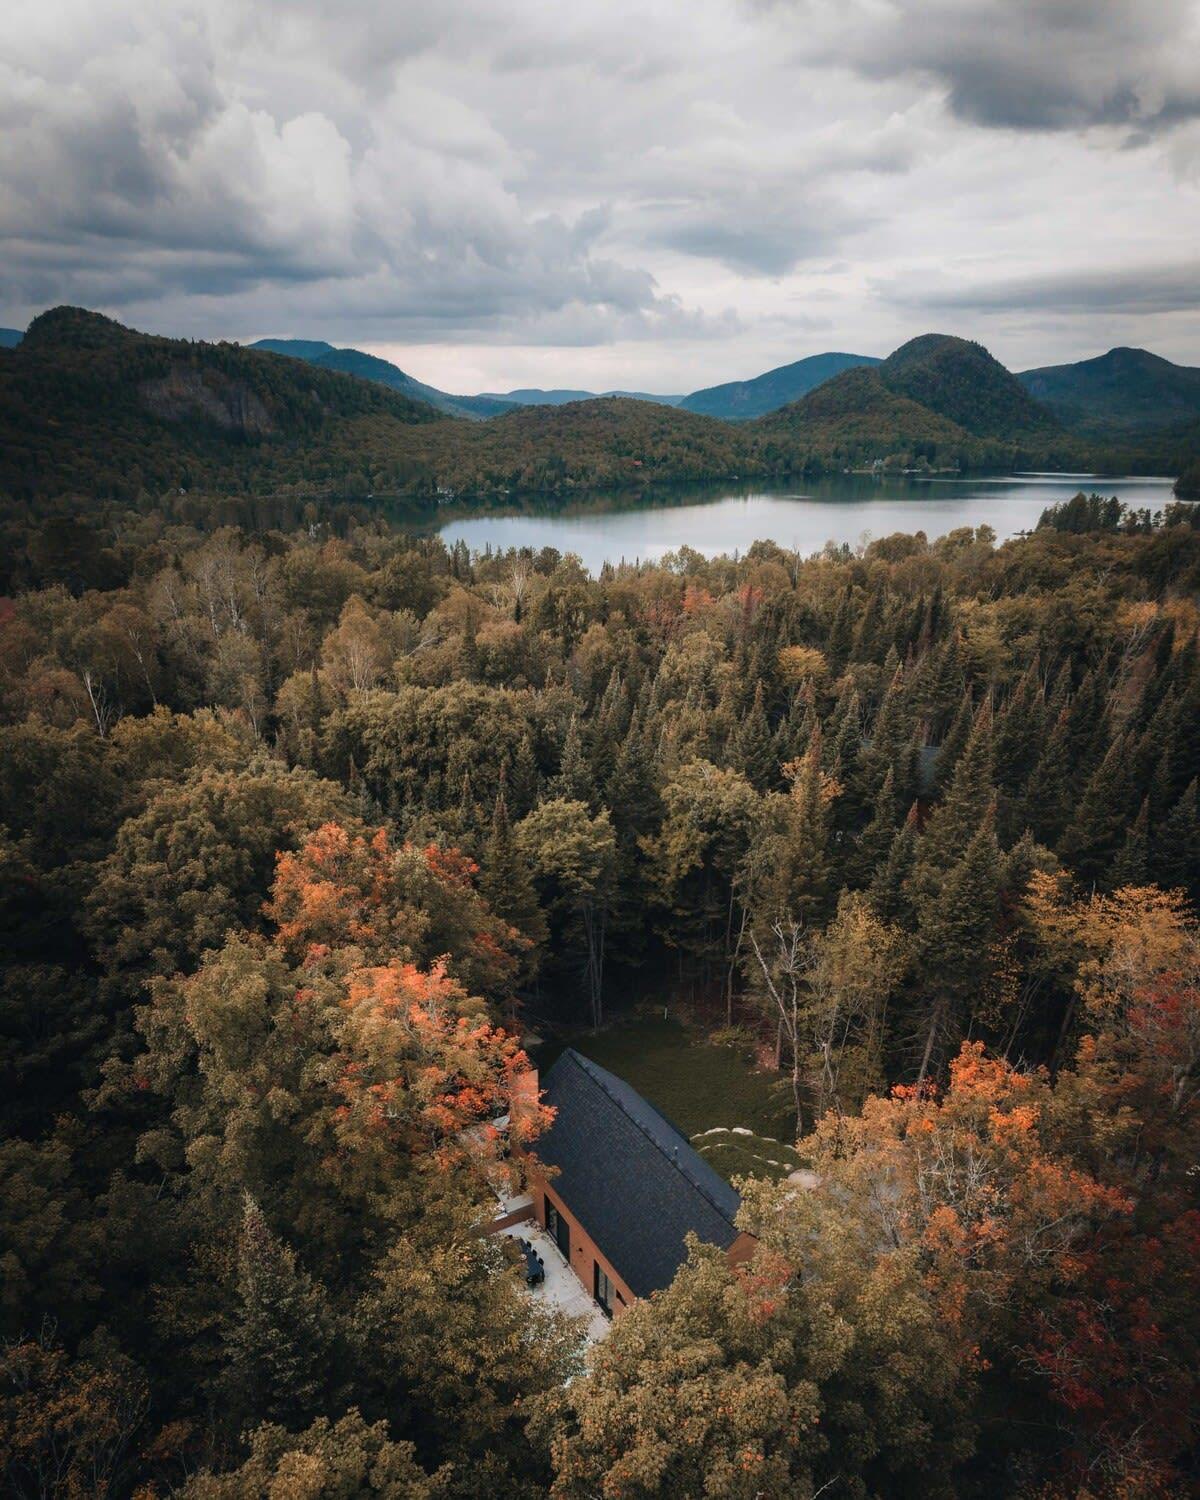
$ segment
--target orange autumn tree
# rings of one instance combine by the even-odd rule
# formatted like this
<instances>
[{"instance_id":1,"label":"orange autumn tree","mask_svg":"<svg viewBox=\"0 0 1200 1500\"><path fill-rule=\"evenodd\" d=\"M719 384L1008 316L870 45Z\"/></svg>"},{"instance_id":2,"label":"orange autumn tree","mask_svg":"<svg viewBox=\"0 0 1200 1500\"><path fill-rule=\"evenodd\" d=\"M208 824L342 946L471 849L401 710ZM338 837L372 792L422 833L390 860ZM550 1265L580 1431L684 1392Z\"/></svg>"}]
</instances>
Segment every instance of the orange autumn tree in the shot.
<instances>
[{"instance_id":1,"label":"orange autumn tree","mask_svg":"<svg viewBox=\"0 0 1200 1500\"><path fill-rule=\"evenodd\" d=\"M1196 1199L1196 1163L1200 1155L1200 929L1180 893L1128 886L1108 895L1075 896L1064 878L1035 877L1027 905L1048 962L1054 963L1075 996L1084 1029L1073 1066L1060 1074L1054 1094L1060 1136L1101 1178L1131 1199L1132 1212L1098 1226L1076 1249L1079 1274L1064 1296L1037 1309L1030 1354L1063 1413L1068 1474L1090 1474L1101 1493L1165 1496L1182 1493L1200 1441L1200 1209Z\"/></svg>"},{"instance_id":2,"label":"orange autumn tree","mask_svg":"<svg viewBox=\"0 0 1200 1500\"><path fill-rule=\"evenodd\" d=\"M488 972L500 987L509 969L508 928L494 918L471 884L469 863L446 851L391 850L386 835L325 824L296 853L282 855L267 914L276 928L270 936L233 935L189 977L159 981L138 1022L148 1045L125 1075L132 1088L161 1093L172 1102L171 1128L148 1132L141 1150L173 1171L185 1162L190 1193L218 1218L236 1215L238 1195L248 1192L277 1226L302 1225L307 1243L332 1265L380 1231L450 1198L469 1224L490 1213L497 1179L518 1169L493 1121L508 1112L530 1066L515 1037L494 1021L485 1000L469 990L463 976ZM527 1145L547 1122L543 1111L519 1110L515 1129Z\"/></svg>"},{"instance_id":3,"label":"orange autumn tree","mask_svg":"<svg viewBox=\"0 0 1200 1500\"><path fill-rule=\"evenodd\" d=\"M515 979L520 957L529 941L493 913L476 888L477 864L459 851L432 844L420 850L409 843L394 847L385 828L367 829L326 822L296 850L279 854L272 896L264 911L275 926L275 944L293 960L303 959L311 950L353 945L369 958L382 960L443 961L446 971L472 989L490 996L508 995Z\"/></svg>"},{"instance_id":4,"label":"orange autumn tree","mask_svg":"<svg viewBox=\"0 0 1200 1500\"><path fill-rule=\"evenodd\" d=\"M977 1356L999 1309L1011 1308L1072 1269L1072 1249L1097 1222L1129 1211L1129 1200L1079 1167L1057 1147L1052 1107L1053 1090L1044 1072L1027 1073L986 1055L981 1044L967 1043L952 1063L946 1088L896 1086L888 1097L869 1097L859 1117L828 1113L797 1149L812 1162L816 1185L804 1196L774 1187L751 1190L748 1211L763 1238L802 1261L804 1238L821 1218L840 1213L863 1249L878 1256L898 1254L914 1260L944 1326L956 1332L962 1348Z\"/></svg>"},{"instance_id":5,"label":"orange autumn tree","mask_svg":"<svg viewBox=\"0 0 1200 1500\"><path fill-rule=\"evenodd\" d=\"M196 1361L189 1373L220 1428L214 1450L233 1457L252 1435L239 1429L258 1411L312 1432L355 1408L413 1451L429 1474L445 1465L478 1479L484 1492L516 1495L544 1460L526 1437L526 1402L567 1379L577 1364L574 1331L518 1294L518 1270L486 1228L497 1212L497 1190L518 1186L526 1158L509 1144L532 1145L551 1115L529 1099L530 1065L517 1040L460 977L481 963L477 936L503 932L473 889L470 863L449 851L391 851L385 835L326 824L296 854L282 857L268 910L274 932L232 935L189 976L158 981L138 1020L145 1046L126 1076L135 1094L163 1096L168 1115L140 1139L140 1157L161 1170L163 1191L177 1203L182 1255L153 1295L164 1321L187 1332ZM208 1288L200 1315L195 1287Z\"/></svg>"}]
</instances>

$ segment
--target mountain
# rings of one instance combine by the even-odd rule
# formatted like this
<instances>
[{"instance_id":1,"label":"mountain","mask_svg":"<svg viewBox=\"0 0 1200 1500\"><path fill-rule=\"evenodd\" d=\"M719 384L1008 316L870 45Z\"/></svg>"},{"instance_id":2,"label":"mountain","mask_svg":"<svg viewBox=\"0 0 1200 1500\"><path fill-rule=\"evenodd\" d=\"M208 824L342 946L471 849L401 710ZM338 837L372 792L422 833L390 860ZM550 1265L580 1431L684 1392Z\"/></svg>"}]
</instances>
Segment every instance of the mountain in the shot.
<instances>
[{"instance_id":1,"label":"mountain","mask_svg":"<svg viewBox=\"0 0 1200 1500\"><path fill-rule=\"evenodd\" d=\"M1075 363L1028 370L1017 377L1032 396L1044 403L1065 427L1091 434L1165 429L1200 420L1200 368L1180 366L1140 348L1117 347L1096 358Z\"/></svg>"},{"instance_id":2,"label":"mountain","mask_svg":"<svg viewBox=\"0 0 1200 1500\"><path fill-rule=\"evenodd\" d=\"M890 391L913 400L951 421L976 437L1015 440L1033 435L1043 439L1060 429L1052 414L1029 394L1024 385L980 344L949 335L929 334L914 338L892 353L879 367L879 376Z\"/></svg>"},{"instance_id":3,"label":"mountain","mask_svg":"<svg viewBox=\"0 0 1200 1500\"><path fill-rule=\"evenodd\" d=\"M0 347L9 348L14 347L21 342L24 336L23 332L19 330L7 328L0 328Z\"/></svg>"},{"instance_id":4,"label":"mountain","mask_svg":"<svg viewBox=\"0 0 1200 1500\"><path fill-rule=\"evenodd\" d=\"M62 307L37 317L19 347L0 350L0 491L19 499L67 495L76 503L186 491L200 507L215 503L205 497L260 495L410 496L415 498L492 497L537 490L559 493L596 488L762 472L745 429L645 401L609 398L550 407L511 406L489 422L458 420L383 384L267 350L149 336L85 309Z\"/></svg>"},{"instance_id":5,"label":"mountain","mask_svg":"<svg viewBox=\"0 0 1200 1500\"><path fill-rule=\"evenodd\" d=\"M580 401L611 398L624 398L671 406L680 406L686 398L676 395L663 395L634 391L614 390L598 393L584 390L523 388L504 393L488 393L475 399L485 399L505 402L510 405L551 406L568 404Z\"/></svg>"},{"instance_id":6,"label":"mountain","mask_svg":"<svg viewBox=\"0 0 1200 1500\"><path fill-rule=\"evenodd\" d=\"M963 427L922 404L888 389L877 367L864 366L849 369L827 381L796 402L755 420L753 429L772 438L787 438L837 466L884 460L892 467L911 467L923 463L947 466L979 461L979 444Z\"/></svg>"},{"instance_id":7,"label":"mountain","mask_svg":"<svg viewBox=\"0 0 1200 1500\"><path fill-rule=\"evenodd\" d=\"M878 365L880 361L873 357L837 352L811 356L772 370L752 379L722 384L693 392L679 402L683 409L729 420L745 420L764 415L795 401L841 372L854 367Z\"/></svg>"},{"instance_id":8,"label":"mountain","mask_svg":"<svg viewBox=\"0 0 1200 1500\"><path fill-rule=\"evenodd\" d=\"M1050 467L1078 464L1086 460L1084 445L1061 430L1047 411L1034 401L1016 378L979 345L950 336L930 334L910 341L879 364L845 370L793 403L751 423L767 444L765 459L771 460L776 442L787 441L807 456L806 465L853 467L880 462L890 468L971 468L1040 463Z\"/></svg>"},{"instance_id":9,"label":"mountain","mask_svg":"<svg viewBox=\"0 0 1200 1500\"><path fill-rule=\"evenodd\" d=\"M399 461L414 450L413 430L444 421L434 409L394 391L262 351L145 335L83 308L58 307L35 318L18 347L0 350L0 490L21 497L42 494L136 497L142 489L203 488L230 494L309 479L317 483L361 470L370 452Z\"/></svg>"},{"instance_id":10,"label":"mountain","mask_svg":"<svg viewBox=\"0 0 1200 1500\"><path fill-rule=\"evenodd\" d=\"M1013 377L977 345L936 335L913 341L881 363L844 370L797 401L753 421L734 423L647 400L607 397L553 405L516 405L487 421L463 421L380 381L331 369L323 361L348 351L326 350L316 363L258 348L151 337L84 309L61 307L37 317L17 347L0 349L0 492L18 500L66 496L75 507L113 498L127 503L178 491L188 512L219 517L224 497L281 497L290 504L315 496L464 501L698 480L801 475L881 463L889 467L1091 467L1102 453L1092 441L1065 432ZM1200 423L1187 443L1172 431L1181 473L1200 451Z\"/></svg>"},{"instance_id":11,"label":"mountain","mask_svg":"<svg viewBox=\"0 0 1200 1500\"><path fill-rule=\"evenodd\" d=\"M390 362L365 352L348 348L340 349L322 341L283 339L264 339L256 342L251 348L286 355L320 367L380 384L399 391L413 399L424 401L449 415L480 419L492 416L509 409L511 403L499 398L450 395L416 380Z\"/></svg>"}]
</instances>

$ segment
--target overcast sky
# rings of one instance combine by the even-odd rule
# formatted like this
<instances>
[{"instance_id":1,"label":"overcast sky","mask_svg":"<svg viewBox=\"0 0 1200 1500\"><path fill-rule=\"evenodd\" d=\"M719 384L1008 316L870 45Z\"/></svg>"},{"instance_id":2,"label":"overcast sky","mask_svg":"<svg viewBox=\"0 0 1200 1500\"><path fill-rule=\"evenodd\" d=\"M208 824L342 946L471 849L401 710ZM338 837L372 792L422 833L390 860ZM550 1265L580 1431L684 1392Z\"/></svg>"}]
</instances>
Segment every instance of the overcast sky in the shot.
<instances>
[{"instance_id":1,"label":"overcast sky","mask_svg":"<svg viewBox=\"0 0 1200 1500\"><path fill-rule=\"evenodd\" d=\"M1181 362L1200 365L1200 0L460 0L5 0L0 36L0 323L21 326L48 304L79 302L151 331L199 337L305 336L372 349L440 387L461 392L533 384L685 391L830 349L880 354L931 328L980 339L1013 368L1089 356L1118 343L1140 344Z\"/></svg>"}]
</instances>

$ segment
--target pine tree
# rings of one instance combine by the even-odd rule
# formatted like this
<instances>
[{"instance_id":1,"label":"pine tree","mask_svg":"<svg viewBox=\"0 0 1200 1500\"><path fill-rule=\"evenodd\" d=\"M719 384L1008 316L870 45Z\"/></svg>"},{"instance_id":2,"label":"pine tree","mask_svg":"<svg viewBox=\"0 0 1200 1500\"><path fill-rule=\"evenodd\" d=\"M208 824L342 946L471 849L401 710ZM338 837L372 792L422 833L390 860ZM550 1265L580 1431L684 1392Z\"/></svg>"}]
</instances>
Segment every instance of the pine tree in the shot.
<instances>
[{"instance_id":1,"label":"pine tree","mask_svg":"<svg viewBox=\"0 0 1200 1500\"><path fill-rule=\"evenodd\" d=\"M964 669L961 636L956 630L945 642L930 654L920 699L921 712L927 717L931 734L944 740L948 728L947 721L956 713L964 694Z\"/></svg>"},{"instance_id":2,"label":"pine tree","mask_svg":"<svg viewBox=\"0 0 1200 1500\"><path fill-rule=\"evenodd\" d=\"M965 747L955 766L954 774L944 798L931 818L921 842L920 859L922 867L939 879L964 853L994 801L993 772L993 721L990 701L985 699L976 712Z\"/></svg>"},{"instance_id":3,"label":"pine tree","mask_svg":"<svg viewBox=\"0 0 1200 1500\"><path fill-rule=\"evenodd\" d=\"M611 774L618 747L624 738L629 723L630 711L628 694L621 680L618 670L614 668L594 715L591 739L593 750L591 771L594 784L603 787Z\"/></svg>"},{"instance_id":4,"label":"pine tree","mask_svg":"<svg viewBox=\"0 0 1200 1500\"><path fill-rule=\"evenodd\" d=\"M1010 815L1011 822L1027 824L1040 842L1053 848L1061 836L1070 812L1070 791L1072 779L1068 712L1064 705L1054 721L1035 766L1029 778L1019 806L1012 809Z\"/></svg>"},{"instance_id":5,"label":"pine tree","mask_svg":"<svg viewBox=\"0 0 1200 1500\"><path fill-rule=\"evenodd\" d=\"M748 714L736 733L736 768L742 770L751 784L762 790L769 789L777 779L778 764L764 706L762 685L760 681L756 687L752 704Z\"/></svg>"},{"instance_id":6,"label":"pine tree","mask_svg":"<svg viewBox=\"0 0 1200 1500\"><path fill-rule=\"evenodd\" d=\"M1177 888L1195 892L1200 874L1200 817L1198 811L1197 782L1192 779L1159 829L1155 844L1154 871L1157 883L1168 889Z\"/></svg>"},{"instance_id":7,"label":"pine tree","mask_svg":"<svg viewBox=\"0 0 1200 1500\"><path fill-rule=\"evenodd\" d=\"M848 659L853 638L854 616L852 589L848 586L839 599L831 621L827 644L827 654L835 671L840 670Z\"/></svg>"},{"instance_id":8,"label":"pine tree","mask_svg":"<svg viewBox=\"0 0 1200 1500\"><path fill-rule=\"evenodd\" d=\"M976 712L971 693L968 689L963 692L951 723L938 749L935 784L939 790L944 790L951 782L959 759L969 739Z\"/></svg>"},{"instance_id":9,"label":"pine tree","mask_svg":"<svg viewBox=\"0 0 1200 1500\"><path fill-rule=\"evenodd\" d=\"M572 801L580 801L592 808L594 801L594 786L590 770L583 752L582 740L576 715L572 715L564 742L558 774L550 782L547 793L552 797Z\"/></svg>"},{"instance_id":10,"label":"pine tree","mask_svg":"<svg viewBox=\"0 0 1200 1500\"><path fill-rule=\"evenodd\" d=\"M1172 803L1173 780L1171 754L1169 748L1164 750L1159 757L1149 781L1150 816L1152 824L1159 824L1168 816Z\"/></svg>"},{"instance_id":11,"label":"pine tree","mask_svg":"<svg viewBox=\"0 0 1200 1500\"><path fill-rule=\"evenodd\" d=\"M900 804L896 791L896 780L893 768L889 767L873 805L872 818L859 837L852 866L858 884L871 884L879 869L886 861L896 835Z\"/></svg>"},{"instance_id":12,"label":"pine tree","mask_svg":"<svg viewBox=\"0 0 1200 1500\"><path fill-rule=\"evenodd\" d=\"M864 743L859 754L855 780L859 794L867 803L872 801L899 749L908 736L909 728L904 702L904 669L897 663L893 669L873 723L869 740Z\"/></svg>"},{"instance_id":13,"label":"pine tree","mask_svg":"<svg viewBox=\"0 0 1200 1500\"><path fill-rule=\"evenodd\" d=\"M1077 692L1072 697L1067 708L1067 760L1077 786L1083 784L1103 758L1109 743L1109 730L1106 712L1107 705L1105 685L1099 668L1093 668L1085 676Z\"/></svg>"},{"instance_id":14,"label":"pine tree","mask_svg":"<svg viewBox=\"0 0 1200 1500\"><path fill-rule=\"evenodd\" d=\"M821 768L821 734L818 726L814 733L792 791L795 813L790 852L795 914L807 920L817 920L825 913L828 902L830 881L829 858L829 817Z\"/></svg>"},{"instance_id":15,"label":"pine tree","mask_svg":"<svg viewBox=\"0 0 1200 1500\"><path fill-rule=\"evenodd\" d=\"M642 729L640 714L635 710L628 732L619 747L605 791L606 804L611 808L616 842L616 870L610 928L611 936L624 964L639 963L646 944L645 908L647 897L646 863L640 840L650 836L661 822L662 810L651 753Z\"/></svg>"},{"instance_id":16,"label":"pine tree","mask_svg":"<svg viewBox=\"0 0 1200 1500\"><path fill-rule=\"evenodd\" d=\"M548 933L547 924L536 894L528 865L516 848L508 812L505 793L502 786L495 803L490 833L482 859L479 888L494 912L516 929L536 947L545 943ZM530 969L536 966L536 955Z\"/></svg>"},{"instance_id":17,"label":"pine tree","mask_svg":"<svg viewBox=\"0 0 1200 1500\"><path fill-rule=\"evenodd\" d=\"M334 1321L324 1290L298 1265L295 1253L272 1233L255 1201L246 1195L238 1249L237 1308L226 1323L225 1344L228 1358L226 1381L231 1405L243 1421L274 1421L295 1430L323 1411L329 1391L336 1385Z\"/></svg>"},{"instance_id":18,"label":"pine tree","mask_svg":"<svg viewBox=\"0 0 1200 1500\"><path fill-rule=\"evenodd\" d=\"M893 837L885 862L877 869L869 891L872 907L880 920L891 923L906 920L911 909L907 886L915 865L918 836L918 807L914 803L904 821Z\"/></svg>"},{"instance_id":19,"label":"pine tree","mask_svg":"<svg viewBox=\"0 0 1200 1500\"><path fill-rule=\"evenodd\" d=\"M1140 885L1146 882L1147 877L1149 850L1149 796L1142 799L1138 814L1126 833L1125 839L1112 865L1108 882L1114 890L1126 885Z\"/></svg>"},{"instance_id":20,"label":"pine tree","mask_svg":"<svg viewBox=\"0 0 1200 1500\"><path fill-rule=\"evenodd\" d=\"M840 696L832 718L826 740L827 754L826 769L843 783L853 770L862 746L861 702L857 690L851 686Z\"/></svg>"},{"instance_id":21,"label":"pine tree","mask_svg":"<svg viewBox=\"0 0 1200 1500\"><path fill-rule=\"evenodd\" d=\"M1072 821L1060 843L1058 853L1085 882L1104 879L1108 860L1121 847L1128 819L1132 795L1129 746L1126 736L1117 736L1112 742L1107 753L1091 777Z\"/></svg>"},{"instance_id":22,"label":"pine tree","mask_svg":"<svg viewBox=\"0 0 1200 1500\"><path fill-rule=\"evenodd\" d=\"M990 951L999 905L1001 881L1000 855L994 832L994 812L989 808L981 819L962 856L936 894L922 903L919 913L918 942L927 1000L917 1039L920 1050L918 1082L940 1067L965 1033L971 1002L984 988L990 975Z\"/></svg>"},{"instance_id":23,"label":"pine tree","mask_svg":"<svg viewBox=\"0 0 1200 1500\"><path fill-rule=\"evenodd\" d=\"M925 745L921 727L917 726L908 740L897 753L892 766L897 800L902 806L930 795L933 778L930 759L935 753L933 748Z\"/></svg>"},{"instance_id":24,"label":"pine tree","mask_svg":"<svg viewBox=\"0 0 1200 1500\"><path fill-rule=\"evenodd\" d=\"M532 743L529 735L525 733L520 740L508 779L509 792L514 810L519 817L534 807L539 799L540 784L541 780Z\"/></svg>"},{"instance_id":25,"label":"pine tree","mask_svg":"<svg viewBox=\"0 0 1200 1500\"><path fill-rule=\"evenodd\" d=\"M863 662L870 661L877 656L878 649L882 642L883 613L879 591L873 591L859 613L858 621L854 631L850 654L851 660Z\"/></svg>"}]
</instances>

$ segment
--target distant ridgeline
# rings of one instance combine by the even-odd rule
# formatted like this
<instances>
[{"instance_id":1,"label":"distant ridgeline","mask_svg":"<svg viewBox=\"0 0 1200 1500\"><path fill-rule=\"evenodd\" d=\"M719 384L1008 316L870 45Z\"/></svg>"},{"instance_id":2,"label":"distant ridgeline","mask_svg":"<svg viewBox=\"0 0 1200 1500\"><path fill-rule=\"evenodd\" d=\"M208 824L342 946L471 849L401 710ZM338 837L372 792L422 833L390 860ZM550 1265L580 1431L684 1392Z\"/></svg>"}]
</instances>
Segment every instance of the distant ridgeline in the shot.
<instances>
[{"instance_id":1,"label":"distant ridgeline","mask_svg":"<svg viewBox=\"0 0 1200 1500\"><path fill-rule=\"evenodd\" d=\"M1200 406L1190 407L1196 373L1152 359L1151 367L1119 360L1099 384L1078 365L1015 377L976 343L933 333L911 341L880 363L855 354L818 356L750 381L682 398L640 399L621 395L557 402L571 392L513 392L539 402L522 405L505 396L449 397L374 356L313 341L270 340L255 348L153 337L86 310L63 307L40 315L14 347L0 347L0 491L20 500L52 495L131 500L182 490L215 495L313 494L358 498L473 499L696 481L814 475L846 469L929 470L1064 468L1188 473L1200 454ZM1125 367L1174 390L1170 423L1134 419L1157 408L1149 395L1106 427L1114 380ZM757 416L759 405L812 380L799 399ZM694 408L723 405L748 418L734 422Z\"/></svg>"}]
</instances>

